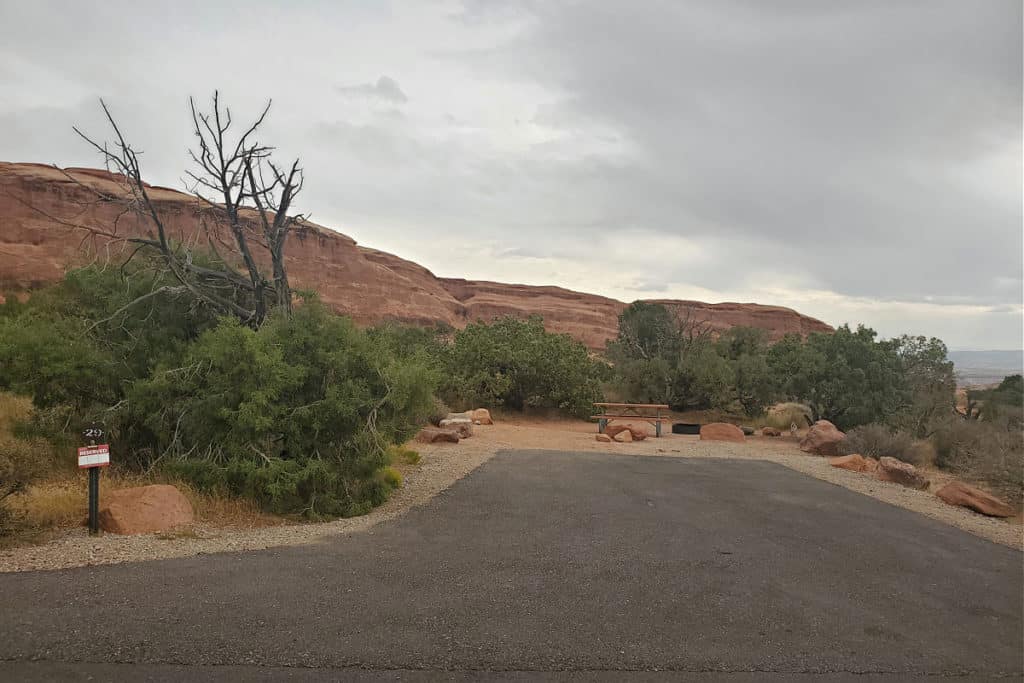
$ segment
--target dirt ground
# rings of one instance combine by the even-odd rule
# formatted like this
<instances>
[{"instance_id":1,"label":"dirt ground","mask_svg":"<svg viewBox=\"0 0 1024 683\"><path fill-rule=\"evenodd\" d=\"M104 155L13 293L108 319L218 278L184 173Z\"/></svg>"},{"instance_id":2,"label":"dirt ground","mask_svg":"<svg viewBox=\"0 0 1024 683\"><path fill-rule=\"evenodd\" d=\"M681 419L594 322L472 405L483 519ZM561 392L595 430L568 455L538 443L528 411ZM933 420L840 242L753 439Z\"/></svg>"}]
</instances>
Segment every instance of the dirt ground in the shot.
<instances>
[{"instance_id":1,"label":"dirt ground","mask_svg":"<svg viewBox=\"0 0 1024 683\"><path fill-rule=\"evenodd\" d=\"M879 481L865 475L831 467L826 458L800 453L793 438L748 437L745 443L707 442L696 436L668 434L656 439L653 435L643 441L628 443L607 443L595 441L596 425L587 422L555 419L504 418L496 425L475 427L475 435L456 444L412 444L422 455L419 465L402 467L406 483L388 502L365 516L322 523L292 524L254 529L220 528L199 524L188 534L89 537L83 528L62 532L46 544L20 547L0 552L0 572L53 569L259 549L316 542L331 536L363 531L423 503L504 449L543 449L567 451L595 451L652 456L767 460L831 483L919 513L1004 545L1019 549L1024 545L1024 527L1019 516L1009 521L989 518L965 509L946 505L932 493L951 478L938 471L927 472L932 481L931 491L918 491Z\"/></svg>"}]
</instances>

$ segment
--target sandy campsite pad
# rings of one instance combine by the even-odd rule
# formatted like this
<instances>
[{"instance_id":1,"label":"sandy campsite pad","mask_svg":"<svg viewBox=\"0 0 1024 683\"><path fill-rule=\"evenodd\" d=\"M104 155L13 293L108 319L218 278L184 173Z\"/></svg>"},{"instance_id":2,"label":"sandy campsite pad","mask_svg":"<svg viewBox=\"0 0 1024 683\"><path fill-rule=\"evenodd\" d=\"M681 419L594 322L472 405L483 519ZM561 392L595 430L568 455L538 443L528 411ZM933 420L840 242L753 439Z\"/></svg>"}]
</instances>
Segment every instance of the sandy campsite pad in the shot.
<instances>
[{"instance_id":1,"label":"sandy campsite pad","mask_svg":"<svg viewBox=\"0 0 1024 683\"><path fill-rule=\"evenodd\" d=\"M44 545L18 547L0 552L0 572L53 569L190 556L212 553L253 550L315 542L326 537L364 531L427 501L502 450L515 449L603 452L652 456L765 460L930 517L1003 545L1021 549L1024 544L1024 531L1019 518L1009 521L992 519L942 502L932 491L917 491L830 466L826 458L801 454L793 440L751 437L744 443L702 441L696 436L670 434L633 443L603 443L595 440L596 425L579 421L514 419L476 428L474 436L457 443L415 444L422 457L420 464L407 468L404 485L387 503L364 516L323 523L304 523L252 529L224 529L197 523L193 535L161 538L155 535L89 537L84 528L65 531ZM933 490L942 486L950 477L929 470Z\"/></svg>"}]
</instances>

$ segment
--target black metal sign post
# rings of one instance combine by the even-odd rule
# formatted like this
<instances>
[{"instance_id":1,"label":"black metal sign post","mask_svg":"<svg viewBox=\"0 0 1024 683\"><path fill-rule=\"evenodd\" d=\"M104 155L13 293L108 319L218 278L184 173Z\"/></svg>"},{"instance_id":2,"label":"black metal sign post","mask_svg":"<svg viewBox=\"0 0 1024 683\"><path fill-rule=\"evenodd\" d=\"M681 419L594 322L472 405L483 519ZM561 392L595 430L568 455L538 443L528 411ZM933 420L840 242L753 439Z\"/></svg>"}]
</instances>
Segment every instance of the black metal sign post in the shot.
<instances>
[{"instance_id":1,"label":"black metal sign post","mask_svg":"<svg viewBox=\"0 0 1024 683\"><path fill-rule=\"evenodd\" d=\"M99 506L99 478L100 468L109 465L109 445L96 443L102 441L105 435L102 427L94 423L84 429L82 433L83 441L89 445L78 448L78 460L79 468L89 468L88 496L88 527L90 535L99 535L99 522L98 518Z\"/></svg>"},{"instance_id":2,"label":"black metal sign post","mask_svg":"<svg viewBox=\"0 0 1024 683\"><path fill-rule=\"evenodd\" d=\"M89 534L94 536L99 534L98 510L99 486L99 467L91 467L89 470L89 483L88 488L89 492L88 513L88 522Z\"/></svg>"}]
</instances>

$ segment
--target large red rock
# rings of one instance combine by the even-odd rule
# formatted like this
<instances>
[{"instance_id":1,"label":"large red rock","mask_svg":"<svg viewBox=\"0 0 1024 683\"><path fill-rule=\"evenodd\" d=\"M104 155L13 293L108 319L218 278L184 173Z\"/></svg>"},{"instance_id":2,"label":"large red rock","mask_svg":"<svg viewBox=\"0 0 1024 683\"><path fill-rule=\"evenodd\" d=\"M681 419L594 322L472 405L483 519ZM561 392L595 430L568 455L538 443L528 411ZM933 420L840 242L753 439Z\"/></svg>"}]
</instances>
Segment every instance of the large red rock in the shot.
<instances>
[{"instance_id":1,"label":"large red rock","mask_svg":"<svg viewBox=\"0 0 1024 683\"><path fill-rule=\"evenodd\" d=\"M137 534L161 532L184 526L190 525L194 519L192 506L186 497L176 488L170 485L150 485L104 492L101 498L98 519L100 528L105 531L117 534Z\"/></svg>"},{"instance_id":2,"label":"large red rock","mask_svg":"<svg viewBox=\"0 0 1024 683\"><path fill-rule=\"evenodd\" d=\"M910 488L921 490L926 490L930 485L929 481L915 466L887 456L879 459L876 475L877 479L898 484Z\"/></svg>"},{"instance_id":3,"label":"large red rock","mask_svg":"<svg viewBox=\"0 0 1024 683\"><path fill-rule=\"evenodd\" d=\"M741 428L735 425L727 423L710 423L701 426L699 434L700 440L705 440L735 442L745 442L745 436Z\"/></svg>"},{"instance_id":4,"label":"large red rock","mask_svg":"<svg viewBox=\"0 0 1024 683\"><path fill-rule=\"evenodd\" d=\"M421 430L416 436L416 440L423 443L434 443L445 442L458 443L460 439L459 430L448 428L438 428L428 427Z\"/></svg>"},{"instance_id":5,"label":"large red rock","mask_svg":"<svg viewBox=\"0 0 1024 683\"><path fill-rule=\"evenodd\" d=\"M819 420L813 424L799 444L799 450L817 455L832 456L837 456L838 445L845 437L844 433L836 428L832 423L826 420Z\"/></svg>"},{"instance_id":6,"label":"large red rock","mask_svg":"<svg viewBox=\"0 0 1024 683\"><path fill-rule=\"evenodd\" d=\"M950 505L966 507L987 516L998 517L1010 517L1017 513L1010 505L996 497L982 490L958 481L952 481L937 491L936 495L945 502Z\"/></svg>"},{"instance_id":7,"label":"large red rock","mask_svg":"<svg viewBox=\"0 0 1024 683\"><path fill-rule=\"evenodd\" d=\"M424 267L394 255L361 246L344 234L307 222L295 228L286 246L286 258L293 287L316 290L324 304L365 326L387 320L426 325L443 324L462 329L468 322L508 315L523 317L541 315L548 330L568 334L597 351L617 334L617 318L627 304L616 300L557 287L522 285L440 278ZM89 188L116 195L122 191L114 176L98 169L67 169L74 182L58 169L39 164L0 163L0 292L21 294L61 278L67 266L87 262L111 246L115 255L125 253L124 246L109 245L106 239L83 239L89 233L62 225L61 221L110 229L121 212L116 202L97 202ZM831 326L787 308L749 304L665 300L660 302L719 332L737 325L758 327L767 330L772 340L790 333L831 332ZM203 207L194 197L167 188L151 187L148 191L174 240L204 239L198 216ZM147 223L127 214L117 221L119 235L140 235L150 230ZM210 224L214 237L223 243L231 242L225 225ZM256 230L255 213L244 214L250 229Z\"/></svg>"}]
</instances>

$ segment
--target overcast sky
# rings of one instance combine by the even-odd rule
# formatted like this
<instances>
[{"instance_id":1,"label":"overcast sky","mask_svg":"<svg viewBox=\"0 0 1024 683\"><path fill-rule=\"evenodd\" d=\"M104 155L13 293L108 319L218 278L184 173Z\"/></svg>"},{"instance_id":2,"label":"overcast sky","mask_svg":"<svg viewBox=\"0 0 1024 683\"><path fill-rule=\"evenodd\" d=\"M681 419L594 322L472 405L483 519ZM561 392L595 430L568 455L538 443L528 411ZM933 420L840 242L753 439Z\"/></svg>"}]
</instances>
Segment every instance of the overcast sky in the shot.
<instances>
[{"instance_id":1,"label":"overcast sky","mask_svg":"<svg viewBox=\"0 0 1024 683\"><path fill-rule=\"evenodd\" d=\"M905 332L940 336L953 348L1020 348L1022 329L1022 19L1021 0L716 0L537 2L156 2L0 1L0 160L98 166L100 160L70 131L73 123L103 137L98 98L105 97L143 157L149 181L180 188L189 140L187 97L220 88L237 117L255 114L266 97L275 100L265 138L286 154L302 156L308 180L300 205L316 222L429 267L438 275L562 286L622 298L688 298L786 305L834 324L864 322L889 337Z\"/></svg>"}]
</instances>

